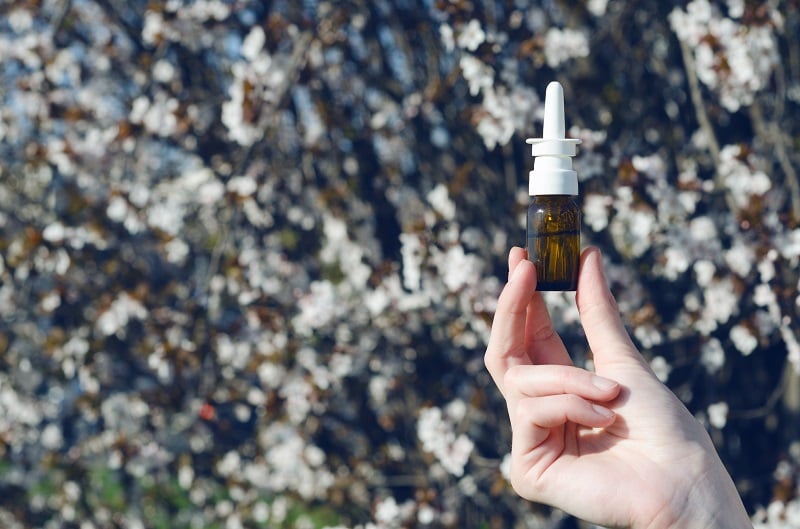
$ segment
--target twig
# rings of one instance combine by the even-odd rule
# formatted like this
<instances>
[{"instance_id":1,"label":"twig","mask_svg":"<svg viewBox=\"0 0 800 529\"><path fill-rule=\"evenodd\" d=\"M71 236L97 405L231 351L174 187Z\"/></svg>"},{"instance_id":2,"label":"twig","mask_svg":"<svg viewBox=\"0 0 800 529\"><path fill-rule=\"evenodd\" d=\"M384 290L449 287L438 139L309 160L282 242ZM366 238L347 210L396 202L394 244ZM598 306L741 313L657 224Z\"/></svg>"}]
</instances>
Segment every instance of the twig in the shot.
<instances>
[{"instance_id":1,"label":"twig","mask_svg":"<svg viewBox=\"0 0 800 529\"><path fill-rule=\"evenodd\" d=\"M755 102L750 108L750 115L757 137L761 138L762 144L772 144L779 165L784 175L784 180L789 192L789 197L791 213L795 222L800 221L800 181L790 159L786 146L789 140L786 134L781 131L779 124L775 120L767 123L763 116L760 106Z\"/></svg>"},{"instance_id":2,"label":"twig","mask_svg":"<svg viewBox=\"0 0 800 529\"><path fill-rule=\"evenodd\" d=\"M768 127L763 127L763 115L759 106L754 103L751 108L751 117L755 117L754 124L759 117L762 122L755 125L758 133L760 128L765 134L766 143L773 143L778 162L784 174L785 182L789 190L789 194L792 216L795 222L800 222L800 182L791 161L786 147L789 139L780 126L778 120L784 113L784 104L786 96L786 87L784 71L780 66L775 70L776 93L776 107L774 113L775 119L768 122Z\"/></svg>"},{"instance_id":3,"label":"twig","mask_svg":"<svg viewBox=\"0 0 800 529\"><path fill-rule=\"evenodd\" d=\"M789 376L784 376L781 381L776 387L762 406L753 409L739 410L731 410L729 414L729 418L742 419L748 420L761 418L765 417L774 410L786 390L789 383Z\"/></svg>"},{"instance_id":4,"label":"twig","mask_svg":"<svg viewBox=\"0 0 800 529\"><path fill-rule=\"evenodd\" d=\"M790 193L791 209L793 218L795 222L800 222L800 182L787 152L786 145L788 138L780 129L777 123L772 123L773 132L775 139L775 145L777 158L785 177L786 183Z\"/></svg>"},{"instance_id":5,"label":"twig","mask_svg":"<svg viewBox=\"0 0 800 529\"><path fill-rule=\"evenodd\" d=\"M707 138L709 149L716 171L715 180L718 186L722 187L721 177L718 169L721 164L720 147L705 109L698 78L695 71L693 58L691 54L691 51L686 43L679 39L684 64L688 79L691 99L694 106L699 126Z\"/></svg>"},{"instance_id":6,"label":"twig","mask_svg":"<svg viewBox=\"0 0 800 529\"><path fill-rule=\"evenodd\" d=\"M729 209L734 213L737 209L733 199L725 189L725 184L720 170L721 164L720 147L707 113L705 108L699 83L694 66L694 62L691 51L686 43L679 39L682 56L689 86L691 100L695 109L696 116L700 127L707 139L708 147L715 170L714 182L717 189L723 192Z\"/></svg>"}]
</instances>

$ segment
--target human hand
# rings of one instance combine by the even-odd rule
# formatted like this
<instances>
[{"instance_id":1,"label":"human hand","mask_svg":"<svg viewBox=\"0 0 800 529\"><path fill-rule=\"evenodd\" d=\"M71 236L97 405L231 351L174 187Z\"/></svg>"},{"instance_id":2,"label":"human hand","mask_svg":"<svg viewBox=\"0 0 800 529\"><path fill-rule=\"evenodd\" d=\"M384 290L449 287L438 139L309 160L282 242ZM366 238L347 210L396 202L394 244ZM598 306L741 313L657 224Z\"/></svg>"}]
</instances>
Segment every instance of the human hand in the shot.
<instances>
[{"instance_id":1,"label":"human hand","mask_svg":"<svg viewBox=\"0 0 800 529\"><path fill-rule=\"evenodd\" d=\"M562 341L554 329L541 294L535 291L536 271L521 248L512 248L509 255L509 281L500 296L485 357L486 366L507 402L512 429L511 485L522 498L552 505L585 520L601 525L639 529L674 528L752 528L741 500L706 431L677 398L658 380L627 334L604 276L600 251L592 247L583 252L576 299L579 313L593 355L595 374L573 365Z\"/></svg>"}]
</instances>

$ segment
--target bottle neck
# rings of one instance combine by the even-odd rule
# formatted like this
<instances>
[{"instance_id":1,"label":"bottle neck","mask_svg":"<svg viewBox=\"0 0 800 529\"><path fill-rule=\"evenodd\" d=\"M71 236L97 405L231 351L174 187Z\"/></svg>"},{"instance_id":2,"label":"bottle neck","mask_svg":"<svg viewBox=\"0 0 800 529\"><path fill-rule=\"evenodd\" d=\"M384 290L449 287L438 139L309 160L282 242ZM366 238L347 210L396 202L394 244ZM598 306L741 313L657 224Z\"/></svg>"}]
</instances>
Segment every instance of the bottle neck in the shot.
<instances>
[{"instance_id":1,"label":"bottle neck","mask_svg":"<svg viewBox=\"0 0 800 529\"><path fill-rule=\"evenodd\" d=\"M548 195L532 195L531 200L542 201L562 202L567 201L574 201L577 195L563 194L550 194Z\"/></svg>"}]
</instances>

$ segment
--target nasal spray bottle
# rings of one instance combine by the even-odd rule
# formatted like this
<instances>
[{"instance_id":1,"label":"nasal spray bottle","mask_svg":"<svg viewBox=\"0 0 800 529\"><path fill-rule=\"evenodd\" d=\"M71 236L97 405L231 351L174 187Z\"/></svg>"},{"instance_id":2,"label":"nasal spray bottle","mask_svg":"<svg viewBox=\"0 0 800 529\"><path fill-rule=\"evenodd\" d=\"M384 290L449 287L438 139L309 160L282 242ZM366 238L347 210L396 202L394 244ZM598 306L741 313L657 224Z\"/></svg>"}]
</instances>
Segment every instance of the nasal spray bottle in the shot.
<instances>
[{"instance_id":1,"label":"nasal spray bottle","mask_svg":"<svg viewBox=\"0 0 800 529\"><path fill-rule=\"evenodd\" d=\"M532 198L527 215L527 248L529 260L534 263L537 274L537 291L575 291L577 286L580 257L580 209L575 199L578 194L577 174L572 168L572 158L576 153L576 146L581 140L565 138L565 126L563 88L559 82L551 82L546 90L543 130L542 138L531 138L526 141L532 145L532 154L535 158L533 170L529 174L529 194Z\"/></svg>"}]
</instances>

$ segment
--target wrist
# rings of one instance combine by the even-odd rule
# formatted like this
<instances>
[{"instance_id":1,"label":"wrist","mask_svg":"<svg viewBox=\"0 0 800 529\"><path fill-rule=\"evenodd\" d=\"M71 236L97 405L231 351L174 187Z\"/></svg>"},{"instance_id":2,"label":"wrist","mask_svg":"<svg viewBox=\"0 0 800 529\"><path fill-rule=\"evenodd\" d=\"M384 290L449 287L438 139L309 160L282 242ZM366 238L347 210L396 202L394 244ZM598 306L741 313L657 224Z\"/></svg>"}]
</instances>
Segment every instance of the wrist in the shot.
<instances>
[{"instance_id":1,"label":"wrist","mask_svg":"<svg viewBox=\"0 0 800 529\"><path fill-rule=\"evenodd\" d=\"M753 529L753 525L737 496L734 504L723 504L717 501L715 506L710 504L699 506L699 508L689 508L665 528L672 529Z\"/></svg>"},{"instance_id":2,"label":"wrist","mask_svg":"<svg viewBox=\"0 0 800 529\"><path fill-rule=\"evenodd\" d=\"M715 454L714 461L709 467L714 470L708 470L699 476L683 498L677 497L647 525L647 529L753 529L753 525L748 515L732 480Z\"/></svg>"},{"instance_id":3,"label":"wrist","mask_svg":"<svg viewBox=\"0 0 800 529\"><path fill-rule=\"evenodd\" d=\"M713 512L709 512L709 508L705 507L702 512L692 511L688 511L679 519L673 524L668 527L671 529L753 529L753 525L743 509L731 509L725 506L720 506Z\"/></svg>"}]
</instances>

